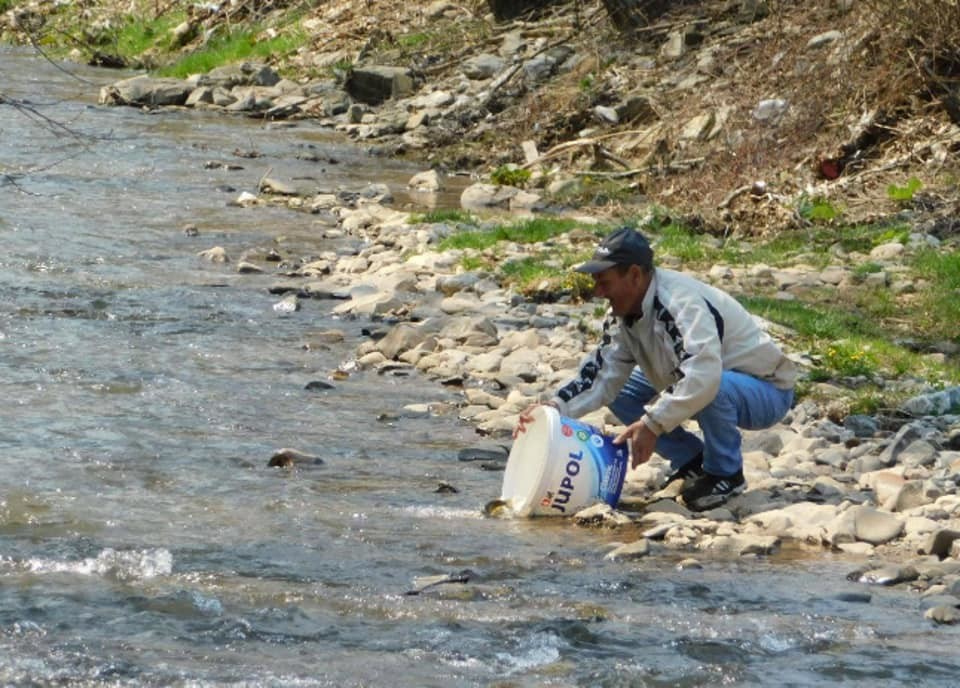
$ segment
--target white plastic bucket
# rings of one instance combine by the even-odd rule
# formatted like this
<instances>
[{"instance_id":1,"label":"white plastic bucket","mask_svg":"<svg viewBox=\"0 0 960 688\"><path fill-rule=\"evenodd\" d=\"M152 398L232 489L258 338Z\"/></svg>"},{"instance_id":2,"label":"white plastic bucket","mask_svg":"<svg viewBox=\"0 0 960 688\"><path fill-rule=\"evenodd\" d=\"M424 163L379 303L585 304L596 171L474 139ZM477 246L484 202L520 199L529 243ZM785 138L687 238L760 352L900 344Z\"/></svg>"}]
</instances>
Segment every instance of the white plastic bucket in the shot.
<instances>
[{"instance_id":1,"label":"white plastic bucket","mask_svg":"<svg viewBox=\"0 0 960 688\"><path fill-rule=\"evenodd\" d=\"M514 514L520 516L550 515L566 516L599 501L615 506L619 499L629 460L627 444L614 445L611 438L590 425L562 416L551 406L539 406L531 413L531 422L521 422L506 465L501 497Z\"/></svg>"}]
</instances>

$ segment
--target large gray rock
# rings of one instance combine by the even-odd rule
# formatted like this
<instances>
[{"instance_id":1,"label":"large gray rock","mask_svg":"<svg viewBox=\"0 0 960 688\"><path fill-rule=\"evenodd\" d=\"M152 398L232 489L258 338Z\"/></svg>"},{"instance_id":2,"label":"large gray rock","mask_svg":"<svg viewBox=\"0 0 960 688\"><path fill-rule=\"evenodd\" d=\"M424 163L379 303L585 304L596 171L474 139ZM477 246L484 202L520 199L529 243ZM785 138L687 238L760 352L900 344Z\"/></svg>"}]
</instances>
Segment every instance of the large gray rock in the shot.
<instances>
[{"instance_id":1,"label":"large gray rock","mask_svg":"<svg viewBox=\"0 0 960 688\"><path fill-rule=\"evenodd\" d=\"M896 463L901 453L915 441L921 438L921 433L915 422L902 426L894 438L883 451L879 457L879 462L884 466L890 466Z\"/></svg>"},{"instance_id":2,"label":"large gray rock","mask_svg":"<svg viewBox=\"0 0 960 688\"><path fill-rule=\"evenodd\" d=\"M347 91L354 100L371 105L379 105L389 99L403 97L411 94L414 90L414 82L413 77L409 69L391 66L354 67L345 85Z\"/></svg>"},{"instance_id":3,"label":"large gray rock","mask_svg":"<svg viewBox=\"0 0 960 688\"><path fill-rule=\"evenodd\" d=\"M910 481L903 484L890 501L885 505L891 512L903 512L921 506L932 503L936 497L927 490L922 481Z\"/></svg>"},{"instance_id":4,"label":"large gray rock","mask_svg":"<svg viewBox=\"0 0 960 688\"><path fill-rule=\"evenodd\" d=\"M520 191L517 187L503 186L481 183L476 183L464 189L461 194L460 203L464 209L503 208L508 208L512 200Z\"/></svg>"},{"instance_id":5,"label":"large gray rock","mask_svg":"<svg viewBox=\"0 0 960 688\"><path fill-rule=\"evenodd\" d=\"M440 336L451 338L460 343L472 342L481 339L488 342L488 345L494 345L498 342L497 335L497 326L489 319L482 317L461 316L450 320L441 330Z\"/></svg>"},{"instance_id":6,"label":"large gray rock","mask_svg":"<svg viewBox=\"0 0 960 688\"><path fill-rule=\"evenodd\" d=\"M768 535L746 535L737 534L726 536L718 536L706 543L709 549L735 552L738 556L752 555L767 555L773 553L780 546L780 540L776 536Z\"/></svg>"},{"instance_id":7,"label":"large gray rock","mask_svg":"<svg viewBox=\"0 0 960 688\"><path fill-rule=\"evenodd\" d=\"M505 61L500 57L490 54L480 54L465 61L462 68L463 73L468 79L475 80L483 80L491 78L500 72L505 67Z\"/></svg>"},{"instance_id":8,"label":"large gray rock","mask_svg":"<svg viewBox=\"0 0 960 688\"><path fill-rule=\"evenodd\" d=\"M860 577L860 582L875 585L891 586L906 582L911 582L915 580L919 577L919 573L913 566L905 565L892 564L878 568L865 571Z\"/></svg>"},{"instance_id":9,"label":"large gray rock","mask_svg":"<svg viewBox=\"0 0 960 688\"><path fill-rule=\"evenodd\" d=\"M540 354L535 350L523 348L515 351L506 356L501 363L500 370L505 374L514 376L524 379L528 377L535 379L539 371L541 364Z\"/></svg>"},{"instance_id":10,"label":"large gray rock","mask_svg":"<svg viewBox=\"0 0 960 688\"><path fill-rule=\"evenodd\" d=\"M944 528L931 533L927 540L919 549L920 553L934 555L942 559L950 555L952 544L960 538L960 531Z\"/></svg>"},{"instance_id":11,"label":"large gray rock","mask_svg":"<svg viewBox=\"0 0 960 688\"><path fill-rule=\"evenodd\" d=\"M854 521L854 533L857 540L875 545L886 543L898 537L903 532L904 522L894 515L866 506L862 506L851 509L846 513L852 513Z\"/></svg>"},{"instance_id":12,"label":"large gray rock","mask_svg":"<svg viewBox=\"0 0 960 688\"><path fill-rule=\"evenodd\" d=\"M394 360L402 353L414 348L422 343L431 333L432 328L421 326L417 326L407 323L400 323L395 326L381 339L377 343L377 349L388 359Z\"/></svg>"},{"instance_id":13,"label":"large gray rock","mask_svg":"<svg viewBox=\"0 0 960 688\"><path fill-rule=\"evenodd\" d=\"M645 95L635 95L629 97L620 104L616 106L615 111L620 122L640 124L650 123L659 119L659 115L650 98Z\"/></svg>"},{"instance_id":14,"label":"large gray rock","mask_svg":"<svg viewBox=\"0 0 960 688\"><path fill-rule=\"evenodd\" d=\"M208 73L197 77L197 86L204 86L219 87L228 89L238 86L273 86L281 81L281 77L271 67L260 63L243 62L229 64L213 69Z\"/></svg>"},{"instance_id":15,"label":"large gray rock","mask_svg":"<svg viewBox=\"0 0 960 688\"><path fill-rule=\"evenodd\" d=\"M184 105L193 89L192 85L184 80L169 78L157 78L141 75L117 82L101 88L99 99L100 104L161 106Z\"/></svg>"},{"instance_id":16,"label":"large gray rock","mask_svg":"<svg viewBox=\"0 0 960 688\"><path fill-rule=\"evenodd\" d=\"M900 410L914 416L937 415L942 415L954 413L960 413L960 386L911 398L901 405Z\"/></svg>"},{"instance_id":17,"label":"large gray rock","mask_svg":"<svg viewBox=\"0 0 960 688\"><path fill-rule=\"evenodd\" d=\"M960 609L952 606L943 605L934 607L927 610L924 614L924 618L939 624L954 624L960 621Z\"/></svg>"},{"instance_id":18,"label":"large gray rock","mask_svg":"<svg viewBox=\"0 0 960 688\"><path fill-rule=\"evenodd\" d=\"M898 457L898 463L911 467L918 467L931 466L935 463L939 453L938 448L926 440L916 440L905 447Z\"/></svg>"},{"instance_id":19,"label":"large gray rock","mask_svg":"<svg viewBox=\"0 0 960 688\"><path fill-rule=\"evenodd\" d=\"M617 561L618 560L632 560L641 558L650 554L650 545L648 539L642 538L634 542L621 545L606 554L605 559Z\"/></svg>"},{"instance_id":20,"label":"large gray rock","mask_svg":"<svg viewBox=\"0 0 960 688\"><path fill-rule=\"evenodd\" d=\"M427 170L416 174L408 181L408 187L414 191L435 192L443 189L443 181L439 173L435 170Z\"/></svg>"}]
</instances>

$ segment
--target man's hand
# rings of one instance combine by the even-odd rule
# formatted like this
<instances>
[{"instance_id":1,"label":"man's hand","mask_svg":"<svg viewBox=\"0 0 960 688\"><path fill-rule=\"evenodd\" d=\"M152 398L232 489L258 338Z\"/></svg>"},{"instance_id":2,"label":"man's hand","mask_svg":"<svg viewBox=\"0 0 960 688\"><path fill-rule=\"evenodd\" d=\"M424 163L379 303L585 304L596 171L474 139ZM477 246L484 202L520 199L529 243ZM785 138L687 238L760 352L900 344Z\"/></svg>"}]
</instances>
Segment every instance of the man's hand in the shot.
<instances>
[{"instance_id":1,"label":"man's hand","mask_svg":"<svg viewBox=\"0 0 960 688\"><path fill-rule=\"evenodd\" d=\"M644 424L642 420L638 420L629 426L613 440L614 444L621 444L626 441L630 441L631 459L631 468L635 468L649 460L654 450L658 436Z\"/></svg>"},{"instance_id":2,"label":"man's hand","mask_svg":"<svg viewBox=\"0 0 960 688\"><path fill-rule=\"evenodd\" d=\"M526 431L528 425L533 422L532 415L533 411L541 405L550 406L554 408L557 408L556 404L551 401L547 401L542 404L533 404L529 406L519 414L518 422L513 432L512 437L515 440L521 434Z\"/></svg>"}]
</instances>

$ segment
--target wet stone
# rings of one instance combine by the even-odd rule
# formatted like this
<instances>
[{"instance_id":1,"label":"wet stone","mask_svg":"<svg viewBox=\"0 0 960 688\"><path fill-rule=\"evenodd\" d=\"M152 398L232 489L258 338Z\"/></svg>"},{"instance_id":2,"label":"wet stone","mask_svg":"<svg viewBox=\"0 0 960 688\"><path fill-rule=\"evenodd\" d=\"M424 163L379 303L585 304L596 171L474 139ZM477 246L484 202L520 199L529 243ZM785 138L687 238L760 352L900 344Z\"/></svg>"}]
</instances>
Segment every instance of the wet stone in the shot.
<instances>
[{"instance_id":1,"label":"wet stone","mask_svg":"<svg viewBox=\"0 0 960 688\"><path fill-rule=\"evenodd\" d=\"M608 560L627 560L638 559L647 556L650 552L650 545L648 540L644 538L631 543L621 545L606 554L604 558Z\"/></svg>"},{"instance_id":2,"label":"wet stone","mask_svg":"<svg viewBox=\"0 0 960 688\"><path fill-rule=\"evenodd\" d=\"M305 390L310 391L323 391L328 390L335 389L334 385L322 380L313 380L308 382L305 386Z\"/></svg>"},{"instance_id":3,"label":"wet stone","mask_svg":"<svg viewBox=\"0 0 960 688\"><path fill-rule=\"evenodd\" d=\"M501 445L485 447L469 447L459 450L457 457L458 461L464 462L483 461L506 461L509 454L509 449Z\"/></svg>"},{"instance_id":4,"label":"wet stone","mask_svg":"<svg viewBox=\"0 0 960 688\"><path fill-rule=\"evenodd\" d=\"M960 539L960 531L949 529L942 529L931 533L926 542L920 549L920 553L934 555L942 559L949 555L954 541Z\"/></svg>"},{"instance_id":5,"label":"wet stone","mask_svg":"<svg viewBox=\"0 0 960 688\"><path fill-rule=\"evenodd\" d=\"M932 621L938 624L954 624L960 621L960 611L956 607L946 606L939 606L928 609L924 614L924 618Z\"/></svg>"},{"instance_id":6,"label":"wet stone","mask_svg":"<svg viewBox=\"0 0 960 688\"><path fill-rule=\"evenodd\" d=\"M919 574L915 568L909 565L905 566L890 565L880 568L864 572L860 577L859 582L875 585L888 586L896 585L900 583L917 580Z\"/></svg>"},{"instance_id":7,"label":"wet stone","mask_svg":"<svg viewBox=\"0 0 960 688\"><path fill-rule=\"evenodd\" d=\"M615 510L609 505L604 503L600 503L577 512L573 517L575 524L583 526L593 526L616 527L632 523L630 517Z\"/></svg>"},{"instance_id":8,"label":"wet stone","mask_svg":"<svg viewBox=\"0 0 960 688\"><path fill-rule=\"evenodd\" d=\"M274 453L271 457L268 464L269 467L314 466L322 465L324 462L321 458L292 448L282 448Z\"/></svg>"}]
</instances>

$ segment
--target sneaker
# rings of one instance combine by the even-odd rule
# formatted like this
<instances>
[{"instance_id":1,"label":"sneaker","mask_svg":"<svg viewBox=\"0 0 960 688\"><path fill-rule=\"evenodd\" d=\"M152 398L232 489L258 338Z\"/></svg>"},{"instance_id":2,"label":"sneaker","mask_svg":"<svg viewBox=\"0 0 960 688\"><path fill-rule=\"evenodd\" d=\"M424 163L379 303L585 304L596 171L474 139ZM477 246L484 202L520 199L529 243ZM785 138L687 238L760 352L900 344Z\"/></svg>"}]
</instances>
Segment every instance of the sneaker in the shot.
<instances>
[{"instance_id":1,"label":"sneaker","mask_svg":"<svg viewBox=\"0 0 960 688\"><path fill-rule=\"evenodd\" d=\"M745 489L746 484L742 471L730 476L717 476L705 473L690 486L684 489L681 494L687 507L695 511L703 511L717 507L723 504L731 497L742 493Z\"/></svg>"},{"instance_id":2,"label":"sneaker","mask_svg":"<svg viewBox=\"0 0 960 688\"><path fill-rule=\"evenodd\" d=\"M689 480L694 480L704 475L702 463L703 461L703 455L701 451L692 459L675 471L669 476L661 489L665 489L678 480L685 484Z\"/></svg>"}]
</instances>

